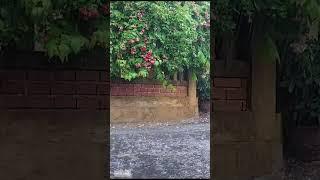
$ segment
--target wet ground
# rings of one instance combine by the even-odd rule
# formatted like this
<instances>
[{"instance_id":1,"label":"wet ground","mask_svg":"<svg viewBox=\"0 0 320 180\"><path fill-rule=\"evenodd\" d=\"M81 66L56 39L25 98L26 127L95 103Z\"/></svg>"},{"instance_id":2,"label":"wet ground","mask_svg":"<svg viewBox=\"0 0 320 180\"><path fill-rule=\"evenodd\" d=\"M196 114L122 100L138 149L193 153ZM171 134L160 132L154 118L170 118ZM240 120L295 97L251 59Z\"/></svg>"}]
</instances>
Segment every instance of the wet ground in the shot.
<instances>
[{"instance_id":1,"label":"wet ground","mask_svg":"<svg viewBox=\"0 0 320 180\"><path fill-rule=\"evenodd\" d=\"M110 157L111 155L110 170L111 178L184 178L209 178L210 172L210 138L209 115L207 114L198 119L187 120L182 123L176 124L141 124L133 126L125 125L119 125L111 127L110 138L111 142Z\"/></svg>"}]
</instances>

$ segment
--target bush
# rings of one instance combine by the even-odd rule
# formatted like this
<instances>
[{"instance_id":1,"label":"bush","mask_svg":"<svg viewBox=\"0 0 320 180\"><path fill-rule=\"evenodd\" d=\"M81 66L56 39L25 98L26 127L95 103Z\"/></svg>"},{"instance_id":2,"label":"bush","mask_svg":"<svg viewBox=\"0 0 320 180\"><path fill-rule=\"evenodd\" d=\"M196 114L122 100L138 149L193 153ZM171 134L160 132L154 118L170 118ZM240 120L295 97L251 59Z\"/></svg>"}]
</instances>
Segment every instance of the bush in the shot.
<instances>
[{"instance_id":1,"label":"bush","mask_svg":"<svg viewBox=\"0 0 320 180\"><path fill-rule=\"evenodd\" d=\"M110 53L111 77L120 77L129 81L139 78L151 78L162 81L166 84L166 80L176 72L180 72L186 69L193 71L196 75L200 75L209 69L210 49L210 31L209 2L122 2L111 2Z\"/></svg>"}]
</instances>

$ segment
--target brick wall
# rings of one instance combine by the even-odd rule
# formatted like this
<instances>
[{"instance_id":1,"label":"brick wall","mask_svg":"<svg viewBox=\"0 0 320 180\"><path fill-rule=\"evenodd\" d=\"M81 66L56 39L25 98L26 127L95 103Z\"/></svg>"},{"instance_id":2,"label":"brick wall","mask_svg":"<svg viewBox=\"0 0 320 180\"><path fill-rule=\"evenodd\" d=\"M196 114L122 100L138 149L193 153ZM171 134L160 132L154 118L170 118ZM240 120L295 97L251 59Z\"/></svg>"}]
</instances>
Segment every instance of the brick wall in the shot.
<instances>
[{"instance_id":1,"label":"brick wall","mask_svg":"<svg viewBox=\"0 0 320 180\"><path fill-rule=\"evenodd\" d=\"M7 109L56 109L89 110L103 110L107 109L107 103L109 100L109 79L106 71L100 70L67 70L59 69L57 70L0 70L0 109L4 110Z\"/></svg>"},{"instance_id":2,"label":"brick wall","mask_svg":"<svg viewBox=\"0 0 320 180\"><path fill-rule=\"evenodd\" d=\"M184 84L178 84L174 85L175 90L166 88L159 84L154 83L156 84L148 83L149 84L141 83L130 83L132 84L126 83L120 83L116 82L118 83L111 83L111 96L157 96L178 97L184 97L188 95L188 87L186 83Z\"/></svg>"},{"instance_id":3,"label":"brick wall","mask_svg":"<svg viewBox=\"0 0 320 180\"><path fill-rule=\"evenodd\" d=\"M212 106L214 111L248 111L250 99L249 78L250 73L250 69L249 64L241 61L231 61L229 64L229 69L225 67L224 61L218 60L214 62L214 77L212 85L212 92L213 102Z\"/></svg>"},{"instance_id":4,"label":"brick wall","mask_svg":"<svg viewBox=\"0 0 320 180\"><path fill-rule=\"evenodd\" d=\"M224 110L229 111L227 110L238 111L247 111L248 107L248 80L247 78L233 77L216 77L214 78L213 87L213 101L214 99L213 107L215 111Z\"/></svg>"},{"instance_id":5,"label":"brick wall","mask_svg":"<svg viewBox=\"0 0 320 180\"><path fill-rule=\"evenodd\" d=\"M62 64L57 60L50 61L43 53L27 52L15 52L0 55L0 136L1 140L0 147L0 179L30 179L34 180L69 179L85 180L90 179L103 179L106 173L107 178L109 172L105 172L105 162L109 161L108 151L110 147L106 144L109 134L107 126L110 115L107 108L109 103L109 82L108 73L109 67L102 52L89 54L85 52L69 59L68 63Z\"/></svg>"}]
</instances>

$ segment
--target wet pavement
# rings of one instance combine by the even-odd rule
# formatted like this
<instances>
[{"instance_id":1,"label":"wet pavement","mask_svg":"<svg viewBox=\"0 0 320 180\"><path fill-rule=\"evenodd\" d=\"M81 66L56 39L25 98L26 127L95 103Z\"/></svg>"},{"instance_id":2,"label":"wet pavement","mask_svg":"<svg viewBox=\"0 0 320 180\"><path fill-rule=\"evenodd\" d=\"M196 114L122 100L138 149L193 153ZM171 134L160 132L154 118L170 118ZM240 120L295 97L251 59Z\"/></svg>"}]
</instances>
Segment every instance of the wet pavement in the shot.
<instances>
[{"instance_id":1,"label":"wet pavement","mask_svg":"<svg viewBox=\"0 0 320 180\"><path fill-rule=\"evenodd\" d=\"M110 149L110 172L111 178L198 178L204 178L208 179L210 175L210 129L208 120L195 120L177 124L168 124L148 125L142 124L134 126L117 125L110 128Z\"/></svg>"}]
</instances>

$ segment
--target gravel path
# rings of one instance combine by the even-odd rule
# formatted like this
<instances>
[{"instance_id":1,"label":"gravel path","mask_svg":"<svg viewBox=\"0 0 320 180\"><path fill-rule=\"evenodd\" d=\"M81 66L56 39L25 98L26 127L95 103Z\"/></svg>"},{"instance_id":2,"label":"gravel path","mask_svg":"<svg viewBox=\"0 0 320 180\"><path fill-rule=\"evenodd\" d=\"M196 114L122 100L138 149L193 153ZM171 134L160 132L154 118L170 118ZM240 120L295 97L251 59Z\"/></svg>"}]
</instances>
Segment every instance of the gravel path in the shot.
<instances>
[{"instance_id":1,"label":"gravel path","mask_svg":"<svg viewBox=\"0 0 320 180\"><path fill-rule=\"evenodd\" d=\"M111 127L110 138L111 142L110 159L111 157L110 170L111 178L123 177L138 178L209 178L210 170L209 161L210 163L210 129L208 121L210 115L206 114L199 119L192 119L179 124L164 124L150 125L140 124L136 126L119 125Z\"/></svg>"}]
</instances>

